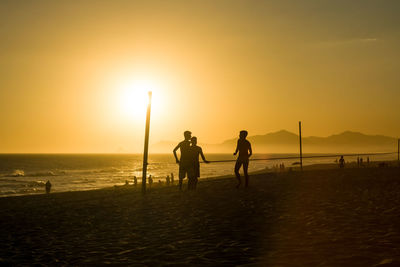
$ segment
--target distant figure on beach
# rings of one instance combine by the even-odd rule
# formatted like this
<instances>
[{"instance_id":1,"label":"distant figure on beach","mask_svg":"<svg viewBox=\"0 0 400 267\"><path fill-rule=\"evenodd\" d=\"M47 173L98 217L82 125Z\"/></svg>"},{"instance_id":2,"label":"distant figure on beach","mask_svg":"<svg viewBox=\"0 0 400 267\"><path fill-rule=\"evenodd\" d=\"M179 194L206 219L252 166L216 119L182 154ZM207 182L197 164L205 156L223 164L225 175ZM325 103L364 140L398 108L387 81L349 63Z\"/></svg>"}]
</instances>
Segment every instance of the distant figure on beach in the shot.
<instances>
[{"instance_id":1,"label":"distant figure on beach","mask_svg":"<svg viewBox=\"0 0 400 267\"><path fill-rule=\"evenodd\" d=\"M129 185L129 181L127 179L125 182L126 187L127 186Z\"/></svg>"},{"instance_id":2,"label":"distant figure on beach","mask_svg":"<svg viewBox=\"0 0 400 267\"><path fill-rule=\"evenodd\" d=\"M343 154L339 160L339 166L340 168L344 168L345 161L343 156Z\"/></svg>"},{"instance_id":3,"label":"distant figure on beach","mask_svg":"<svg viewBox=\"0 0 400 267\"><path fill-rule=\"evenodd\" d=\"M49 180L48 180L45 185L46 194L49 194L51 190L52 185Z\"/></svg>"},{"instance_id":4,"label":"distant figure on beach","mask_svg":"<svg viewBox=\"0 0 400 267\"><path fill-rule=\"evenodd\" d=\"M382 162L378 164L378 167L383 168L387 167L388 166L387 163L383 162Z\"/></svg>"},{"instance_id":5,"label":"distant figure on beach","mask_svg":"<svg viewBox=\"0 0 400 267\"><path fill-rule=\"evenodd\" d=\"M173 153L177 163L179 164L179 189L182 190L182 187L183 179L187 176L189 180L189 178L193 177L194 173L193 167L193 163L191 155L191 146L190 142L191 136L191 132L189 131L185 131L184 134L184 140L182 141L174 148ZM179 148L181 156L179 160L176 152L178 150Z\"/></svg>"},{"instance_id":6,"label":"distant figure on beach","mask_svg":"<svg viewBox=\"0 0 400 267\"><path fill-rule=\"evenodd\" d=\"M361 157L359 161L359 164L362 168L364 166L363 163L363 158Z\"/></svg>"},{"instance_id":7,"label":"distant figure on beach","mask_svg":"<svg viewBox=\"0 0 400 267\"><path fill-rule=\"evenodd\" d=\"M150 188L153 183L153 180L152 175L149 175L149 179L148 180L150 181L148 181Z\"/></svg>"},{"instance_id":8,"label":"distant figure on beach","mask_svg":"<svg viewBox=\"0 0 400 267\"><path fill-rule=\"evenodd\" d=\"M202 159L205 163L209 163L210 162L206 160L201 147L197 145L197 137L192 137L191 140L191 148L192 158L194 169L194 173L193 177L189 177L189 182L188 189L193 190L195 190L197 185L198 179L200 176L200 168L199 157L200 155Z\"/></svg>"},{"instance_id":9,"label":"distant figure on beach","mask_svg":"<svg viewBox=\"0 0 400 267\"><path fill-rule=\"evenodd\" d=\"M284 172L285 171L285 167L284 163L281 163L279 166L281 172Z\"/></svg>"},{"instance_id":10,"label":"distant figure on beach","mask_svg":"<svg viewBox=\"0 0 400 267\"><path fill-rule=\"evenodd\" d=\"M174 175L175 174L171 173L171 184L174 184Z\"/></svg>"},{"instance_id":11,"label":"distant figure on beach","mask_svg":"<svg viewBox=\"0 0 400 267\"><path fill-rule=\"evenodd\" d=\"M137 177L135 176L134 175L133 180L134 186L138 185L137 184Z\"/></svg>"},{"instance_id":12,"label":"distant figure on beach","mask_svg":"<svg viewBox=\"0 0 400 267\"><path fill-rule=\"evenodd\" d=\"M370 160L368 156L367 159L367 164L369 167Z\"/></svg>"},{"instance_id":13,"label":"distant figure on beach","mask_svg":"<svg viewBox=\"0 0 400 267\"><path fill-rule=\"evenodd\" d=\"M236 149L233 155L236 155L239 151L239 155L236 161L235 167L234 171L238 181L236 188L239 188L241 184L241 179L239 171L242 165L243 165L243 169L245 178L245 187L248 187L249 183L248 169L249 163L249 158L252 154L252 150L250 142L246 139L248 132L244 130L242 130L239 135L239 139L238 140Z\"/></svg>"},{"instance_id":14,"label":"distant figure on beach","mask_svg":"<svg viewBox=\"0 0 400 267\"><path fill-rule=\"evenodd\" d=\"M166 184L169 185L170 185L170 177L171 176L167 175L166 180Z\"/></svg>"}]
</instances>

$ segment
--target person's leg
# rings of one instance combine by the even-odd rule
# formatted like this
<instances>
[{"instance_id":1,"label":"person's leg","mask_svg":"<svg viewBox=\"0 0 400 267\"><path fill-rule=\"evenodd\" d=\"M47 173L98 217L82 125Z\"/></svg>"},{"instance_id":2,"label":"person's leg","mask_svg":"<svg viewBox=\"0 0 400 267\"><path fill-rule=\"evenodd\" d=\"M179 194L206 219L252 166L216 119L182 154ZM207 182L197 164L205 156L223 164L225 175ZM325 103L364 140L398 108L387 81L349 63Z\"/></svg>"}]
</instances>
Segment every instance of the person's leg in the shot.
<instances>
[{"instance_id":1,"label":"person's leg","mask_svg":"<svg viewBox=\"0 0 400 267\"><path fill-rule=\"evenodd\" d=\"M194 174L194 168L190 167L192 168L188 169L187 173L188 177L188 190L193 190Z\"/></svg>"},{"instance_id":2,"label":"person's leg","mask_svg":"<svg viewBox=\"0 0 400 267\"><path fill-rule=\"evenodd\" d=\"M186 170L185 169L180 167L179 172L179 190L182 191L182 189L183 179L184 179L186 174Z\"/></svg>"},{"instance_id":3,"label":"person's leg","mask_svg":"<svg viewBox=\"0 0 400 267\"><path fill-rule=\"evenodd\" d=\"M243 161L243 168L245 179L245 187L248 187L249 183L249 178L248 171L249 161L245 161L244 163Z\"/></svg>"},{"instance_id":4,"label":"person's leg","mask_svg":"<svg viewBox=\"0 0 400 267\"><path fill-rule=\"evenodd\" d=\"M197 161L194 169L194 179L193 190L196 190L197 185L198 181L198 179L200 176L200 163L198 162Z\"/></svg>"},{"instance_id":5,"label":"person's leg","mask_svg":"<svg viewBox=\"0 0 400 267\"><path fill-rule=\"evenodd\" d=\"M238 179L238 183L236 187L236 188L240 188L239 187L241 184L241 180L239 170L242 164L241 161L237 160L235 166L235 170L234 168L236 177Z\"/></svg>"}]
</instances>

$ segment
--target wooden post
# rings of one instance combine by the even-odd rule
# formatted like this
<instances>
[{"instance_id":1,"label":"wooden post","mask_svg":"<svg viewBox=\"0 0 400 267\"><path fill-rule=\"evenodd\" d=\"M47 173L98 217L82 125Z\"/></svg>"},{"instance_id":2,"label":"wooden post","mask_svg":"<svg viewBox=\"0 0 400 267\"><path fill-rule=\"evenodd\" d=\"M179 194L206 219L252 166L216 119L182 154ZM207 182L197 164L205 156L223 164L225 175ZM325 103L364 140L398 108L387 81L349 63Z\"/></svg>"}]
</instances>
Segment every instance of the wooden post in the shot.
<instances>
[{"instance_id":1,"label":"wooden post","mask_svg":"<svg viewBox=\"0 0 400 267\"><path fill-rule=\"evenodd\" d=\"M149 135L150 123L151 103L152 93L150 90L148 93L149 98L149 102L148 102L146 119L145 134L144 148L143 161L142 183L142 192L145 193L146 193L146 181L147 175L148 155L148 151Z\"/></svg>"},{"instance_id":2,"label":"wooden post","mask_svg":"<svg viewBox=\"0 0 400 267\"><path fill-rule=\"evenodd\" d=\"M302 134L301 125L301 121L299 121L299 136L300 152L300 164L301 170L303 170L303 166L302 153Z\"/></svg>"}]
</instances>

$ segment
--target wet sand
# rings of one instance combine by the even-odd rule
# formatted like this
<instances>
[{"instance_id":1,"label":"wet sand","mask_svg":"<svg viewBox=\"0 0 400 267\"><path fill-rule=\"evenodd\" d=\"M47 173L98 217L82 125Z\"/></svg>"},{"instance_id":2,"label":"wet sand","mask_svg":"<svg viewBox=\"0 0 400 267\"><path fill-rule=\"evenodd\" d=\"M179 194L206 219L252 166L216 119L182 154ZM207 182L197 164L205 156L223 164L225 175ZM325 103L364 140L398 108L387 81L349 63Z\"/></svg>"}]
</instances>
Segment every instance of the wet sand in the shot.
<instances>
[{"instance_id":1,"label":"wet sand","mask_svg":"<svg viewBox=\"0 0 400 267\"><path fill-rule=\"evenodd\" d=\"M400 168L388 168L361 168L297 171L275 174L257 174L251 176L250 188L235 190L235 178L226 178L199 181L197 192L178 192L176 186L154 187L143 197L139 187L125 186L99 190L4 198L0 198L0 265L76 265L80 266L109 264L154 266L165 265L200 265L309 266L400 266Z\"/></svg>"}]
</instances>

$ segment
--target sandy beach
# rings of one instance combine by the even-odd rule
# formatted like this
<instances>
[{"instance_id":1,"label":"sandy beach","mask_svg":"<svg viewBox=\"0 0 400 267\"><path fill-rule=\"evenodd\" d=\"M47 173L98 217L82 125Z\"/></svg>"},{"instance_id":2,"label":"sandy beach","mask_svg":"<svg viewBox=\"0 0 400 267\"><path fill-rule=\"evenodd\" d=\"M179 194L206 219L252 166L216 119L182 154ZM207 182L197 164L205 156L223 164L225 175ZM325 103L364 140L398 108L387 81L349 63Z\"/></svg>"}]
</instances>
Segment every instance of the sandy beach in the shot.
<instances>
[{"instance_id":1,"label":"sandy beach","mask_svg":"<svg viewBox=\"0 0 400 267\"><path fill-rule=\"evenodd\" d=\"M250 188L236 190L234 177L200 181L196 192L178 192L176 186L154 186L144 197L135 186L124 186L92 191L62 193L4 198L0 199L0 265L72 265L81 266L110 264L114 265L173 266L200 265L306 266L400 266L400 168L388 167L384 168L359 168L297 171L281 173L260 173L251 176Z\"/></svg>"}]
</instances>

